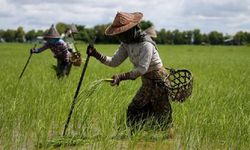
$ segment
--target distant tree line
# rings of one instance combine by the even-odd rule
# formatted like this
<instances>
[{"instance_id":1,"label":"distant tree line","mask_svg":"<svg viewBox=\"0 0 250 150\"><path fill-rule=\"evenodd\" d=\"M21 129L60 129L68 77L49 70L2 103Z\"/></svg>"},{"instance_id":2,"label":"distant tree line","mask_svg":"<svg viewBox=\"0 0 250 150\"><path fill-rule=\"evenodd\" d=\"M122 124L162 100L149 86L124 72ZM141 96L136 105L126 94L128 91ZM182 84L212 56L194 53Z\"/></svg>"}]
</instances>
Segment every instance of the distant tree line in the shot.
<instances>
[{"instance_id":1,"label":"distant tree line","mask_svg":"<svg viewBox=\"0 0 250 150\"><path fill-rule=\"evenodd\" d=\"M153 39L159 44L176 44L174 45L183 44L204 45L208 44L215 45L229 44L230 45L239 45L250 44L250 33L241 31L238 32L234 35L227 35L229 34L224 35L223 33L216 31L211 32L206 34L201 32L200 29L197 29L185 31L180 31L177 29L172 31L164 29L159 30L161 31L157 31L157 38ZM119 40L115 37L109 37L104 34L105 30L109 24L100 24L102 25L97 25L91 28L87 28L83 25L76 25L79 33L74 35L75 40L78 41L88 42L92 40L95 35L97 38L95 43L119 43ZM42 30L32 30L25 32L23 27L19 27L15 30L11 29L4 30L0 30L0 42L32 42L37 40L37 37L42 37L46 31ZM61 34L71 25L60 22L55 25L60 34ZM142 21L139 26L144 30L153 25L153 23L149 21Z\"/></svg>"}]
</instances>

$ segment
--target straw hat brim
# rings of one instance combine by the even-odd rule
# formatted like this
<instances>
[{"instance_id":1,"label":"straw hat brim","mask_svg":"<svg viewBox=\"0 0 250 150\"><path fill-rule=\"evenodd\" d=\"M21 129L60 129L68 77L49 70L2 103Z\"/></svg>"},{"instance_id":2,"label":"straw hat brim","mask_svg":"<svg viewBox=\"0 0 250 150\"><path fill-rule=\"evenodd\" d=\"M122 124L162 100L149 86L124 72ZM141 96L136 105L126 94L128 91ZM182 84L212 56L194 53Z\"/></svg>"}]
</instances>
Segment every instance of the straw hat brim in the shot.
<instances>
[{"instance_id":1,"label":"straw hat brim","mask_svg":"<svg viewBox=\"0 0 250 150\"><path fill-rule=\"evenodd\" d=\"M114 24L109 25L105 31L105 34L109 36L113 36L124 32L127 31L138 24L139 24L143 16L141 13L134 13L134 20L137 20L133 22L131 22L123 26L118 26L120 27L114 26L112 25Z\"/></svg>"}]
</instances>

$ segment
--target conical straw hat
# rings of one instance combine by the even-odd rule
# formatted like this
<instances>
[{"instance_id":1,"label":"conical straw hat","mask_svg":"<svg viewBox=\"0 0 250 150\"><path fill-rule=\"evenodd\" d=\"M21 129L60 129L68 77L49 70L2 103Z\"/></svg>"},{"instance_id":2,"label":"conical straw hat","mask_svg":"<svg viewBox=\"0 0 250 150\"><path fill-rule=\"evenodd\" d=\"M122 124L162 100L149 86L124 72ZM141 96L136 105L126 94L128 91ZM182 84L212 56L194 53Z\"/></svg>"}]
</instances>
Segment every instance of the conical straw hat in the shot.
<instances>
[{"instance_id":1,"label":"conical straw hat","mask_svg":"<svg viewBox=\"0 0 250 150\"><path fill-rule=\"evenodd\" d=\"M45 33L44 38L44 39L48 38L46 39L51 38L60 38L60 35L57 30L54 26L53 24L52 24L49 30Z\"/></svg>"},{"instance_id":2,"label":"conical straw hat","mask_svg":"<svg viewBox=\"0 0 250 150\"><path fill-rule=\"evenodd\" d=\"M69 29L73 32L71 33L78 33L78 32L77 28L75 24L71 24L70 27L67 28Z\"/></svg>"}]
</instances>

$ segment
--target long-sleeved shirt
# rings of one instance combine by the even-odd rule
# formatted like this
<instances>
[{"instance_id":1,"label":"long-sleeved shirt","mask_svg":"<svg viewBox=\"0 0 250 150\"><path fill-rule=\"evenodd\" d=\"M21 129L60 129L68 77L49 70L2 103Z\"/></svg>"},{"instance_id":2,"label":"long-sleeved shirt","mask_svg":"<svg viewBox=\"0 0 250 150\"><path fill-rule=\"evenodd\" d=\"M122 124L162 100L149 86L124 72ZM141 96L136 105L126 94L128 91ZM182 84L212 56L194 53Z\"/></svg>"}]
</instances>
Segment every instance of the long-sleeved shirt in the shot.
<instances>
[{"instance_id":1,"label":"long-sleeved shirt","mask_svg":"<svg viewBox=\"0 0 250 150\"><path fill-rule=\"evenodd\" d=\"M163 65L158 53L157 49L155 47L152 43L146 41L144 42L136 43L132 44L128 44L122 43L118 49L112 57L106 56L106 58L104 62L103 63L109 66L114 67L118 66L119 65L128 57L133 64L134 65L134 69L130 72L130 75L135 79L140 76L151 71L156 70L162 67Z\"/></svg>"},{"instance_id":2,"label":"long-sleeved shirt","mask_svg":"<svg viewBox=\"0 0 250 150\"><path fill-rule=\"evenodd\" d=\"M68 45L61 39L60 38L57 42L53 43L48 43L48 42L43 45L42 47L35 49L35 53L39 53L47 49L51 49L52 53L53 53L55 58L60 59L65 61L69 61L70 52L68 50Z\"/></svg>"},{"instance_id":3,"label":"long-sleeved shirt","mask_svg":"<svg viewBox=\"0 0 250 150\"><path fill-rule=\"evenodd\" d=\"M76 48L74 44L74 40L73 36L70 36L63 34L62 33L61 37L67 44L68 48L73 52L76 52Z\"/></svg>"}]
</instances>

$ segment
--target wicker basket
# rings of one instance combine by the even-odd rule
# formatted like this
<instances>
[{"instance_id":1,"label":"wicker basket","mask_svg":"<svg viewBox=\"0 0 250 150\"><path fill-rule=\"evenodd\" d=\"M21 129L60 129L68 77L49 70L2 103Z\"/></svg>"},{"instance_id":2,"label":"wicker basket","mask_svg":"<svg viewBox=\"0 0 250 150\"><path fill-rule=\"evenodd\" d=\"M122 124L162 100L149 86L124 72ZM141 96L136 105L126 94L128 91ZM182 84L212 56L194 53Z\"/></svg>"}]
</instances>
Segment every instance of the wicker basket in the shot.
<instances>
[{"instance_id":1,"label":"wicker basket","mask_svg":"<svg viewBox=\"0 0 250 150\"><path fill-rule=\"evenodd\" d=\"M169 99L173 101L184 102L191 94L192 93L193 81L192 73L189 70L185 69L180 69L176 70L167 68L165 69L169 70L169 75L163 80L165 80L165 84L169 93Z\"/></svg>"},{"instance_id":2,"label":"wicker basket","mask_svg":"<svg viewBox=\"0 0 250 150\"><path fill-rule=\"evenodd\" d=\"M82 62L82 60L80 52L73 52L72 54L71 52L70 62L75 66L80 66Z\"/></svg>"}]
</instances>

